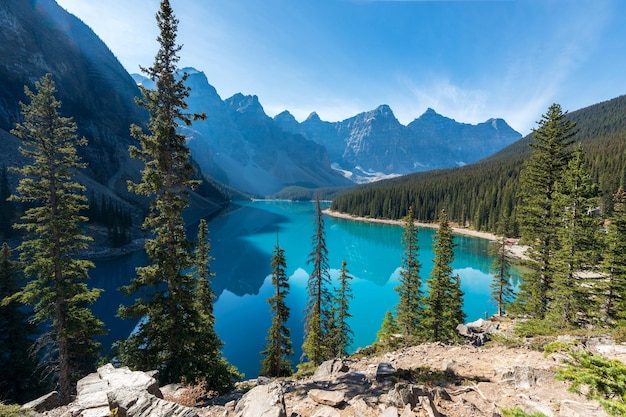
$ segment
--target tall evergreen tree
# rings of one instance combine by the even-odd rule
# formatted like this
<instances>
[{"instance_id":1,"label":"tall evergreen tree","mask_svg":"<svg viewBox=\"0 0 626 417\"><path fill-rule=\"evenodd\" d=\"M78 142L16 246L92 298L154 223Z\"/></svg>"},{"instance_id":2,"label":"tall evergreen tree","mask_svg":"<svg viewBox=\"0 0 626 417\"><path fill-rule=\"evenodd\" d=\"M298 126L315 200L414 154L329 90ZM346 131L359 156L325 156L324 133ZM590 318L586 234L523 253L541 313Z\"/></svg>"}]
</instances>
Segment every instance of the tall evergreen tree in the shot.
<instances>
[{"instance_id":1,"label":"tall evergreen tree","mask_svg":"<svg viewBox=\"0 0 626 417\"><path fill-rule=\"evenodd\" d=\"M208 381L209 387L220 392L226 391L232 387L232 381L240 377L238 371L228 363L221 353L223 343L219 338L215 330L214 304L216 297L211 286L211 281L216 275L211 269L211 263L215 259L210 255L211 249L207 221L203 219L199 221L197 239L193 259L193 267L195 278L197 282L196 297L196 308L199 312L199 323L204 327L195 334L198 343L203 344L202 347L197 348L196 352L203 355L211 362L203 364L205 374L199 375L199 379Z\"/></svg>"},{"instance_id":2,"label":"tall evergreen tree","mask_svg":"<svg viewBox=\"0 0 626 417\"><path fill-rule=\"evenodd\" d=\"M600 219L593 213L599 206L598 187L593 182L585 163L582 149L578 145L575 149L561 180L557 185L555 196L556 207L561 217L557 230L559 245L553 260L554 270L552 287L549 295L550 305L546 316L555 327L571 327L583 324L582 320L589 320L596 309L592 304L591 290L593 284L584 279L582 272L595 268L599 261L598 233L600 229Z\"/></svg>"},{"instance_id":3,"label":"tall evergreen tree","mask_svg":"<svg viewBox=\"0 0 626 417\"><path fill-rule=\"evenodd\" d=\"M328 261L328 251L325 238L324 221L320 200L316 197L315 204L314 226L315 231L312 237L312 244L313 248L306 263L314 266L307 282L307 290L308 296L307 307L305 311L305 340L303 346L303 355L308 357L309 361L316 365L320 364L328 357L329 340L328 340L330 324L332 320L332 295L330 290L331 282Z\"/></svg>"},{"instance_id":4,"label":"tall evergreen tree","mask_svg":"<svg viewBox=\"0 0 626 417\"><path fill-rule=\"evenodd\" d=\"M198 226L198 232L194 258L194 265L196 277L198 281L197 300L199 308L203 309L212 326L215 322L214 312L213 309L216 298L211 286L211 280L217 275L211 269L210 265L214 258L210 255L211 247L207 222L203 219L201 219Z\"/></svg>"},{"instance_id":5,"label":"tall evergreen tree","mask_svg":"<svg viewBox=\"0 0 626 417\"><path fill-rule=\"evenodd\" d=\"M267 300L271 307L272 317L272 322L267 339L267 344L265 348L261 353L263 355L262 364L260 375L272 376L276 377L283 376L287 376L292 374L292 368L291 363L287 358L288 355L293 355L292 343L290 337L290 330L286 325L290 312L285 300L290 288L286 271L287 266L284 251L279 245L277 240L274 250L271 262L272 274L272 284L275 290L274 295Z\"/></svg>"},{"instance_id":6,"label":"tall evergreen tree","mask_svg":"<svg viewBox=\"0 0 626 417\"><path fill-rule=\"evenodd\" d=\"M407 214L403 220L404 228L402 237L403 255L401 269L399 275L399 285L394 289L398 292L399 298L399 302L397 306L397 314L396 321L401 332L406 336L414 336L419 334L421 326L421 322L423 314L423 295L421 289L421 282L420 271L421 265L419 261L418 232L418 228L415 224L413 212L413 208L409 206Z\"/></svg>"},{"instance_id":7,"label":"tall evergreen tree","mask_svg":"<svg viewBox=\"0 0 626 417\"><path fill-rule=\"evenodd\" d=\"M439 217L439 228L434 238L433 252L435 256L433 268L427 282L428 291L424 301L424 317L423 324L427 339L435 341L447 341L456 339L458 335L456 329L458 325L464 323L465 315L462 309L463 305L463 293L460 287L460 280L458 275L453 275L453 270L451 264L454 258L454 248L452 231L445 210L441 210Z\"/></svg>"},{"instance_id":8,"label":"tall evergreen tree","mask_svg":"<svg viewBox=\"0 0 626 417\"><path fill-rule=\"evenodd\" d=\"M568 121L559 104L553 104L542 117L533 133L532 154L524 165L520 177L520 200L518 218L520 225L522 239L531 247L527 253L533 262L529 264L530 272L524 274L516 302L519 310L537 318L544 319L547 310L554 271L553 258L558 247L557 230L561 215L556 208L555 195L557 183L561 181L563 173L570 159L571 152L568 148L573 142L575 123Z\"/></svg>"},{"instance_id":9,"label":"tall evergreen tree","mask_svg":"<svg viewBox=\"0 0 626 417\"><path fill-rule=\"evenodd\" d=\"M353 316L349 312L349 305L350 301L353 297L350 282L353 278L349 273L346 262L344 259L341 266L339 278L339 287L335 298L335 302L333 326L331 330L330 340L331 350L330 355L336 357L344 357L348 356L347 348L351 345L353 333L348 323L348 319Z\"/></svg>"},{"instance_id":10,"label":"tall evergreen tree","mask_svg":"<svg viewBox=\"0 0 626 417\"><path fill-rule=\"evenodd\" d=\"M506 251L506 237L504 236L497 242L493 243L490 249L490 253L494 258L490 268L493 275L493 279L490 286L491 290L491 298L497 305L497 315L502 316L509 303L513 300L514 293L510 279L511 275L510 270L511 264Z\"/></svg>"},{"instance_id":11,"label":"tall evergreen tree","mask_svg":"<svg viewBox=\"0 0 626 417\"><path fill-rule=\"evenodd\" d=\"M607 227L606 243L602 265L602 269L605 275L605 279L596 284L598 288L597 292L601 301L602 321L610 325L614 325L626 319L626 252L623 248L626 248L626 191L622 187L613 195L614 208Z\"/></svg>"},{"instance_id":12,"label":"tall evergreen tree","mask_svg":"<svg viewBox=\"0 0 626 417\"><path fill-rule=\"evenodd\" d=\"M29 322L27 313L23 311L20 304L7 298L19 291L20 283L23 279L23 274L17 262L12 259L12 252L7 243L3 243L0 253L0 301L7 300L0 305L0 370L0 401L7 403L17 403L22 404L44 394L37 358L29 353L37 334L36 326Z\"/></svg>"},{"instance_id":13,"label":"tall evergreen tree","mask_svg":"<svg viewBox=\"0 0 626 417\"><path fill-rule=\"evenodd\" d=\"M59 393L63 404L71 400L73 381L91 370L98 356L99 345L94 337L103 334L103 323L94 316L88 306L100 296L100 290L89 289L86 283L89 268L93 268L93 263L79 258L79 252L87 248L90 238L83 233L81 225L88 220L79 213L87 208L84 187L75 181L74 177L85 165L77 154L77 147L87 145L86 139L77 139L76 124L69 118L61 117L57 111L61 104L54 96L56 89L51 75L47 74L35 84L37 93L25 88L25 92L32 103L28 105L21 103L24 120L11 132L22 140L21 154L32 160L32 164L13 169L23 176L12 199L30 204L17 228L25 230L27 235L18 249L28 283L10 298L34 307L34 323L43 324L46 331L39 339L39 346L46 354L59 385Z\"/></svg>"},{"instance_id":14,"label":"tall evergreen tree","mask_svg":"<svg viewBox=\"0 0 626 417\"><path fill-rule=\"evenodd\" d=\"M190 381L217 373L221 378L207 378L208 388L222 390L232 385L231 376L220 375L223 363L216 347L221 345L212 329L214 325L198 298L203 292L198 290L199 281L192 270L194 261L190 242L187 238L182 212L189 204L189 190L198 184L193 178L194 171L190 162L185 136L177 132L180 123L189 126L193 120L204 116L186 113L189 88L185 86L186 74L176 80L179 47L176 43L178 22L168 0L162 0L156 18L160 32L158 40L160 46L152 67L141 69L157 85L155 90L142 89L142 99L137 102L150 113L149 134L136 125L131 126L131 134L140 141L141 148L133 147L129 149L132 156L145 162L140 183L129 183L130 191L151 198L150 211L143 223L144 229L150 230L154 237L146 241L145 248L149 258L149 265L137 269L137 275L124 289L127 294L142 293L133 305L120 307L119 314L123 318L137 320L142 319L135 332L126 340L119 342L119 354L123 363L135 369L157 369L162 382L178 382L182 378Z\"/></svg>"}]
</instances>

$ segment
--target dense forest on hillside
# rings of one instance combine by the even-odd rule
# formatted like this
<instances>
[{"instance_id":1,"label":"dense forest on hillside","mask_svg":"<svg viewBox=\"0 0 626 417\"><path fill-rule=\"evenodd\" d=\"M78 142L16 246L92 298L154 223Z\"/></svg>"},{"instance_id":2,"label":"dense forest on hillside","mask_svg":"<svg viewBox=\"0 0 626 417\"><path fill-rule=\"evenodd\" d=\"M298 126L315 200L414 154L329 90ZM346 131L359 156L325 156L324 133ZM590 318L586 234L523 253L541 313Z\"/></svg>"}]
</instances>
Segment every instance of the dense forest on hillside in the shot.
<instances>
[{"instance_id":1,"label":"dense forest on hillside","mask_svg":"<svg viewBox=\"0 0 626 417\"><path fill-rule=\"evenodd\" d=\"M424 222L433 222L441 209L445 209L449 215L450 221L479 230L497 231L497 224L500 219L507 221L508 235L517 235L516 206L520 171L524 162L531 154L532 133L490 157L476 163L459 168L418 173L356 187L350 192L339 196L333 200L331 209L363 217L401 219L407 212L409 206L413 206L416 220ZM577 133L574 139L581 144L593 176L601 192L601 210L609 213L612 209L611 197L614 192L626 183L626 95L569 113L567 118L576 123Z\"/></svg>"}]
</instances>

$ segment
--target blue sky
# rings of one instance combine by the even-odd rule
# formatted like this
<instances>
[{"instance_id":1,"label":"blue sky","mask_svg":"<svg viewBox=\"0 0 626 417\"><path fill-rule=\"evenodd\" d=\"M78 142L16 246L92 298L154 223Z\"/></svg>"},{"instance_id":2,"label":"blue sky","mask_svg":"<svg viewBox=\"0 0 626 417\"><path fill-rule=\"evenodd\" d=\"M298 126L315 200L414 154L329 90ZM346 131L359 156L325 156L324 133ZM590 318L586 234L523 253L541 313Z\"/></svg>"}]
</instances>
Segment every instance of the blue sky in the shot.
<instances>
[{"instance_id":1,"label":"blue sky","mask_svg":"<svg viewBox=\"0 0 626 417\"><path fill-rule=\"evenodd\" d=\"M481 1L359 0L170 0L179 22L178 41L182 46L180 67L191 66L205 73L222 98L227 98L238 92L257 95L266 112L272 117L287 108L300 122L315 110L323 120L338 121L387 103L402 123L407 124L431 107L439 113L465 123L479 123L493 117L501 117L522 134L528 134L550 104L557 102L566 110L572 111L626 93L626 0L485 0ZM155 16L160 0L56 0L60 5L83 20L109 47L130 73L139 72L139 65L150 66L158 47Z\"/></svg>"}]
</instances>

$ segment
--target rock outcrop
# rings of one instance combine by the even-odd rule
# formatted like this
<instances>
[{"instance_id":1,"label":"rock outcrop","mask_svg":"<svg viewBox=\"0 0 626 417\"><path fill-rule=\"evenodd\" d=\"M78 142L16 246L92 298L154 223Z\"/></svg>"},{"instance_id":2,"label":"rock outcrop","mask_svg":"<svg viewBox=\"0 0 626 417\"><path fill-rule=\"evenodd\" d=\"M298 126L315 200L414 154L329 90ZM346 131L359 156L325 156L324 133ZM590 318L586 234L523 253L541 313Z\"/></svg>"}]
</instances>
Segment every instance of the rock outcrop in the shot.
<instances>
[{"instance_id":1,"label":"rock outcrop","mask_svg":"<svg viewBox=\"0 0 626 417\"><path fill-rule=\"evenodd\" d=\"M358 359L338 359L324 362L314 374L306 378L275 381L265 378L242 382L237 391L213 399L195 409L162 399L161 392L185 390L181 386L159 388L153 373L132 372L125 368L115 369L109 364L79 381L77 399L68 406L41 413L49 417L103 417L112 415L129 417L160 416L187 417L393 417L493 417L502 415L502 409L518 407L529 413L541 412L549 417L608 417L597 402L568 391L568 384L554 378L557 369L562 366L562 354L553 354L545 357L543 353L523 347L509 348L503 346L477 347L469 344L449 346L437 342L410 347L377 356ZM606 340L582 341L580 348L587 349L587 341L593 350L609 350L604 346L615 346L610 349L614 358L621 356L621 346Z\"/></svg>"}]
</instances>

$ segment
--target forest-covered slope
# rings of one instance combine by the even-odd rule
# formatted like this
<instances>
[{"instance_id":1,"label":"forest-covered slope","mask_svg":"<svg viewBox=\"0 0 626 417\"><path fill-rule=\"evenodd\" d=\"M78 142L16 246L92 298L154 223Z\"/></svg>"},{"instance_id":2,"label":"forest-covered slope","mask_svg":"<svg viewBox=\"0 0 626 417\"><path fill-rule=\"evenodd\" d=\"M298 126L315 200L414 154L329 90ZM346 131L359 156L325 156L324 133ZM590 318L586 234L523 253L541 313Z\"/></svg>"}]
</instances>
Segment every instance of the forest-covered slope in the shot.
<instances>
[{"instance_id":1,"label":"forest-covered slope","mask_svg":"<svg viewBox=\"0 0 626 417\"><path fill-rule=\"evenodd\" d=\"M476 163L459 168L418 173L357 187L333 200L331 209L364 217L398 219L406 215L408 207L412 205L417 220L427 222L435 221L437 212L444 208L452 221L479 230L496 231L496 224L499 219L510 219L510 232L516 233L515 209L519 175L523 162L530 156L532 135L528 135L497 153ZM611 211L611 197L618 187L626 184L626 95L569 113L568 118L576 123L578 131L575 140L581 144L594 177L600 188L602 205L601 210Z\"/></svg>"}]
</instances>

